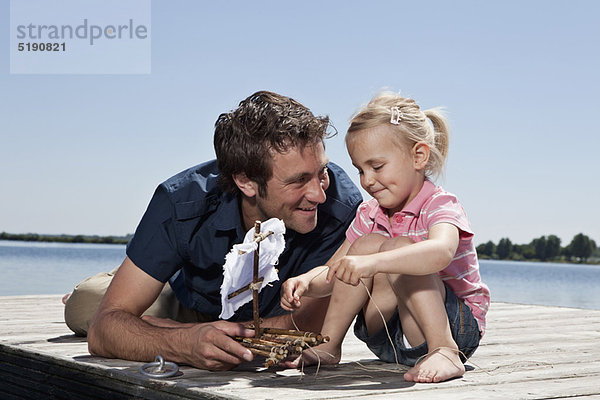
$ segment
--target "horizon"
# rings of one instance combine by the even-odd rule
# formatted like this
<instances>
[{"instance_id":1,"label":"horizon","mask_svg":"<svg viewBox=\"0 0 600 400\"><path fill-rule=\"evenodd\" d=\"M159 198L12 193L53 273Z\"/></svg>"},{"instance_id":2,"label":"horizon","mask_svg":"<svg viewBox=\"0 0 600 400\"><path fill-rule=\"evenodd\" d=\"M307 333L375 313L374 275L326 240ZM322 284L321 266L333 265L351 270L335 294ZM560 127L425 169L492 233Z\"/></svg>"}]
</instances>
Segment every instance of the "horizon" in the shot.
<instances>
[{"instance_id":1,"label":"horizon","mask_svg":"<svg viewBox=\"0 0 600 400\"><path fill-rule=\"evenodd\" d=\"M568 4L556 1L481 3L470 1L421 3L382 0L366 6L358 2L295 3L257 2L207 3L182 0L151 3L151 67L146 74L19 74L10 72L10 2L2 2L0 28L4 33L0 48L3 71L0 82L4 95L0 99L1 169L0 224L7 233L23 234L123 236L134 231L159 183L182 170L213 158L212 137L214 121L256 90L270 90L295 98L318 115L328 115L340 134L326 141L328 157L344 169L359 188L359 179L343 144L350 116L380 90L389 89L414 98L423 109L444 106L451 126L451 141L445 176L435 182L458 196L470 220L477 245L507 237L515 243L528 243L535 238L554 234L566 245L580 232L600 243L600 211L593 200L600 198L600 186L594 183L600 139L594 117L600 107L599 90L600 53L590 50L600 45L600 2L586 0Z\"/></svg>"},{"instance_id":2,"label":"horizon","mask_svg":"<svg viewBox=\"0 0 600 400\"><path fill-rule=\"evenodd\" d=\"M0 229L0 234L15 235L38 235L41 237L60 237L64 236L71 237L76 237L76 236L100 238L106 237L119 238L125 238L132 237L135 233L129 233L121 235L115 235L107 234L109 235L90 234L74 233L76 234L68 233L48 233L26 232L17 233L4 231ZM538 239L542 236L548 237L554 234L551 233L542 235L532 238L528 241L520 243L514 241L509 237L504 237L492 242L497 245L499 240L504 239L509 239L513 245L529 245L533 240ZM568 246L576 235L582 234L595 241L597 245L600 245L594 238L584 232L578 232L571 239L564 241L559 237L561 239L560 246L564 247ZM482 242L475 242L475 246L486 244L489 240ZM1 240L11 240L9 239L0 239Z\"/></svg>"}]
</instances>

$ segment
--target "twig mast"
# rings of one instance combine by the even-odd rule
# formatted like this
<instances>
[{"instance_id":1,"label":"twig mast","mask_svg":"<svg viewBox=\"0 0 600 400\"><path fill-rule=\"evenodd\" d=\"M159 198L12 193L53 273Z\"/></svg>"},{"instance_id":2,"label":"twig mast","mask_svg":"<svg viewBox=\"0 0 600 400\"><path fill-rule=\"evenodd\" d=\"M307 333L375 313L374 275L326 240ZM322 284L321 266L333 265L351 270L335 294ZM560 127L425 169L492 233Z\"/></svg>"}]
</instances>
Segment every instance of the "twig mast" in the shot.
<instances>
[{"instance_id":1,"label":"twig mast","mask_svg":"<svg viewBox=\"0 0 600 400\"><path fill-rule=\"evenodd\" d=\"M254 320L255 338L260 338L261 334L260 329L260 325L259 306L258 301L259 265L259 257L260 241L257 242L257 247L254 253L253 283L252 287L253 293L253 314ZM261 229L261 221L255 221L255 227L254 238L255 240L260 237Z\"/></svg>"},{"instance_id":2,"label":"twig mast","mask_svg":"<svg viewBox=\"0 0 600 400\"><path fill-rule=\"evenodd\" d=\"M254 251L253 264L253 278L251 283L229 294L228 300L244 292L249 289L252 290L253 312L253 327L255 331L255 338L249 338L237 336L234 339L250 350L253 354L266 357L265 367L272 367L289 356L298 355L304 350L322 343L329 341L329 337L317 333L307 332L296 330L290 330L271 328L260 328L259 302L258 301L259 287L260 283L264 281L264 277L259 277L260 243L273 233L272 231L261 233L261 221L255 221L254 230L253 241L257 243L257 247ZM244 250L239 253L244 254Z\"/></svg>"}]
</instances>

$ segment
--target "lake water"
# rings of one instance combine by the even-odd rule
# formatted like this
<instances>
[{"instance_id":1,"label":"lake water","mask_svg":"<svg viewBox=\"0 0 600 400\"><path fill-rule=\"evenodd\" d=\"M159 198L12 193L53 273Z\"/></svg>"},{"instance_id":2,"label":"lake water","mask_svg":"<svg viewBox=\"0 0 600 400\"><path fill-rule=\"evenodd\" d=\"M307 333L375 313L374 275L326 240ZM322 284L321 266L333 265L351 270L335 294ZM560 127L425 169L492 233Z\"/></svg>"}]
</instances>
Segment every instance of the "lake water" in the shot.
<instances>
[{"instance_id":1,"label":"lake water","mask_svg":"<svg viewBox=\"0 0 600 400\"><path fill-rule=\"evenodd\" d=\"M506 261L480 260L480 272L483 280L490 288L492 301L497 301L528 304L550 305L592 309L600 309L600 265L589 265Z\"/></svg>"},{"instance_id":2,"label":"lake water","mask_svg":"<svg viewBox=\"0 0 600 400\"><path fill-rule=\"evenodd\" d=\"M53 243L37 242L0 241L0 295L59 294L70 292L75 285L87 277L103 271L108 271L121 264L125 256L125 245Z\"/></svg>"},{"instance_id":3,"label":"lake water","mask_svg":"<svg viewBox=\"0 0 600 400\"><path fill-rule=\"evenodd\" d=\"M108 271L119 265L125 257L125 245L48 243L34 242L0 241L0 295L61 294L68 292L80 281L99 272ZM493 301L562 306L593 309L600 309L600 265L588 265L496 261L480 260L482 278L490 288Z\"/></svg>"}]
</instances>

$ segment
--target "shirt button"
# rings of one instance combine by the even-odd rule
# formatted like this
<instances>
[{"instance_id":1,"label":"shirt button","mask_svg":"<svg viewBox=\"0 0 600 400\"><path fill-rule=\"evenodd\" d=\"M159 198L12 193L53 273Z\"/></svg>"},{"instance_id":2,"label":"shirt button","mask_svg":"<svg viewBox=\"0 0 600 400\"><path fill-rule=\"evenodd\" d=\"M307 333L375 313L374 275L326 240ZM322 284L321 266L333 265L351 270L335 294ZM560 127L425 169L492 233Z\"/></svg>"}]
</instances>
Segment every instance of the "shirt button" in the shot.
<instances>
[{"instance_id":1,"label":"shirt button","mask_svg":"<svg viewBox=\"0 0 600 400\"><path fill-rule=\"evenodd\" d=\"M398 215L395 217L395 221L399 223L402 221L402 216Z\"/></svg>"}]
</instances>

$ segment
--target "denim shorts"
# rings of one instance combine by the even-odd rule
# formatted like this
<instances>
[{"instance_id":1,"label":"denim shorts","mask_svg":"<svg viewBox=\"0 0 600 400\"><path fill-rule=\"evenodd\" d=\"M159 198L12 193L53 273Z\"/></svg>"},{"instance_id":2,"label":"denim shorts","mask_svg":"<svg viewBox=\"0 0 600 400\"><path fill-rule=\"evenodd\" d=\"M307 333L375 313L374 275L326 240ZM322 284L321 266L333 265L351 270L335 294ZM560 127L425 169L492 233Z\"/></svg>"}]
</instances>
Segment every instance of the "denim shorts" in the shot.
<instances>
[{"instance_id":1,"label":"denim shorts","mask_svg":"<svg viewBox=\"0 0 600 400\"><path fill-rule=\"evenodd\" d=\"M453 339L460 350L467 358L471 356L479 345L480 335L478 324L470 309L462 300L458 299L451 289L446 285L446 293L445 306ZM386 362L396 362L394 355L394 348L390 342L384 327L373 335L369 336L363 315L362 309L355 320L354 333L360 340L366 343L368 347L377 357ZM413 348L407 348L404 343L402 328L397 310L387 323L390 335L394 343L399 363L404 365L413 366L420 358L428 353L427 341ZM461 359L464 363L467 359L461 355Z\"/></svg>"}]
</instances>

